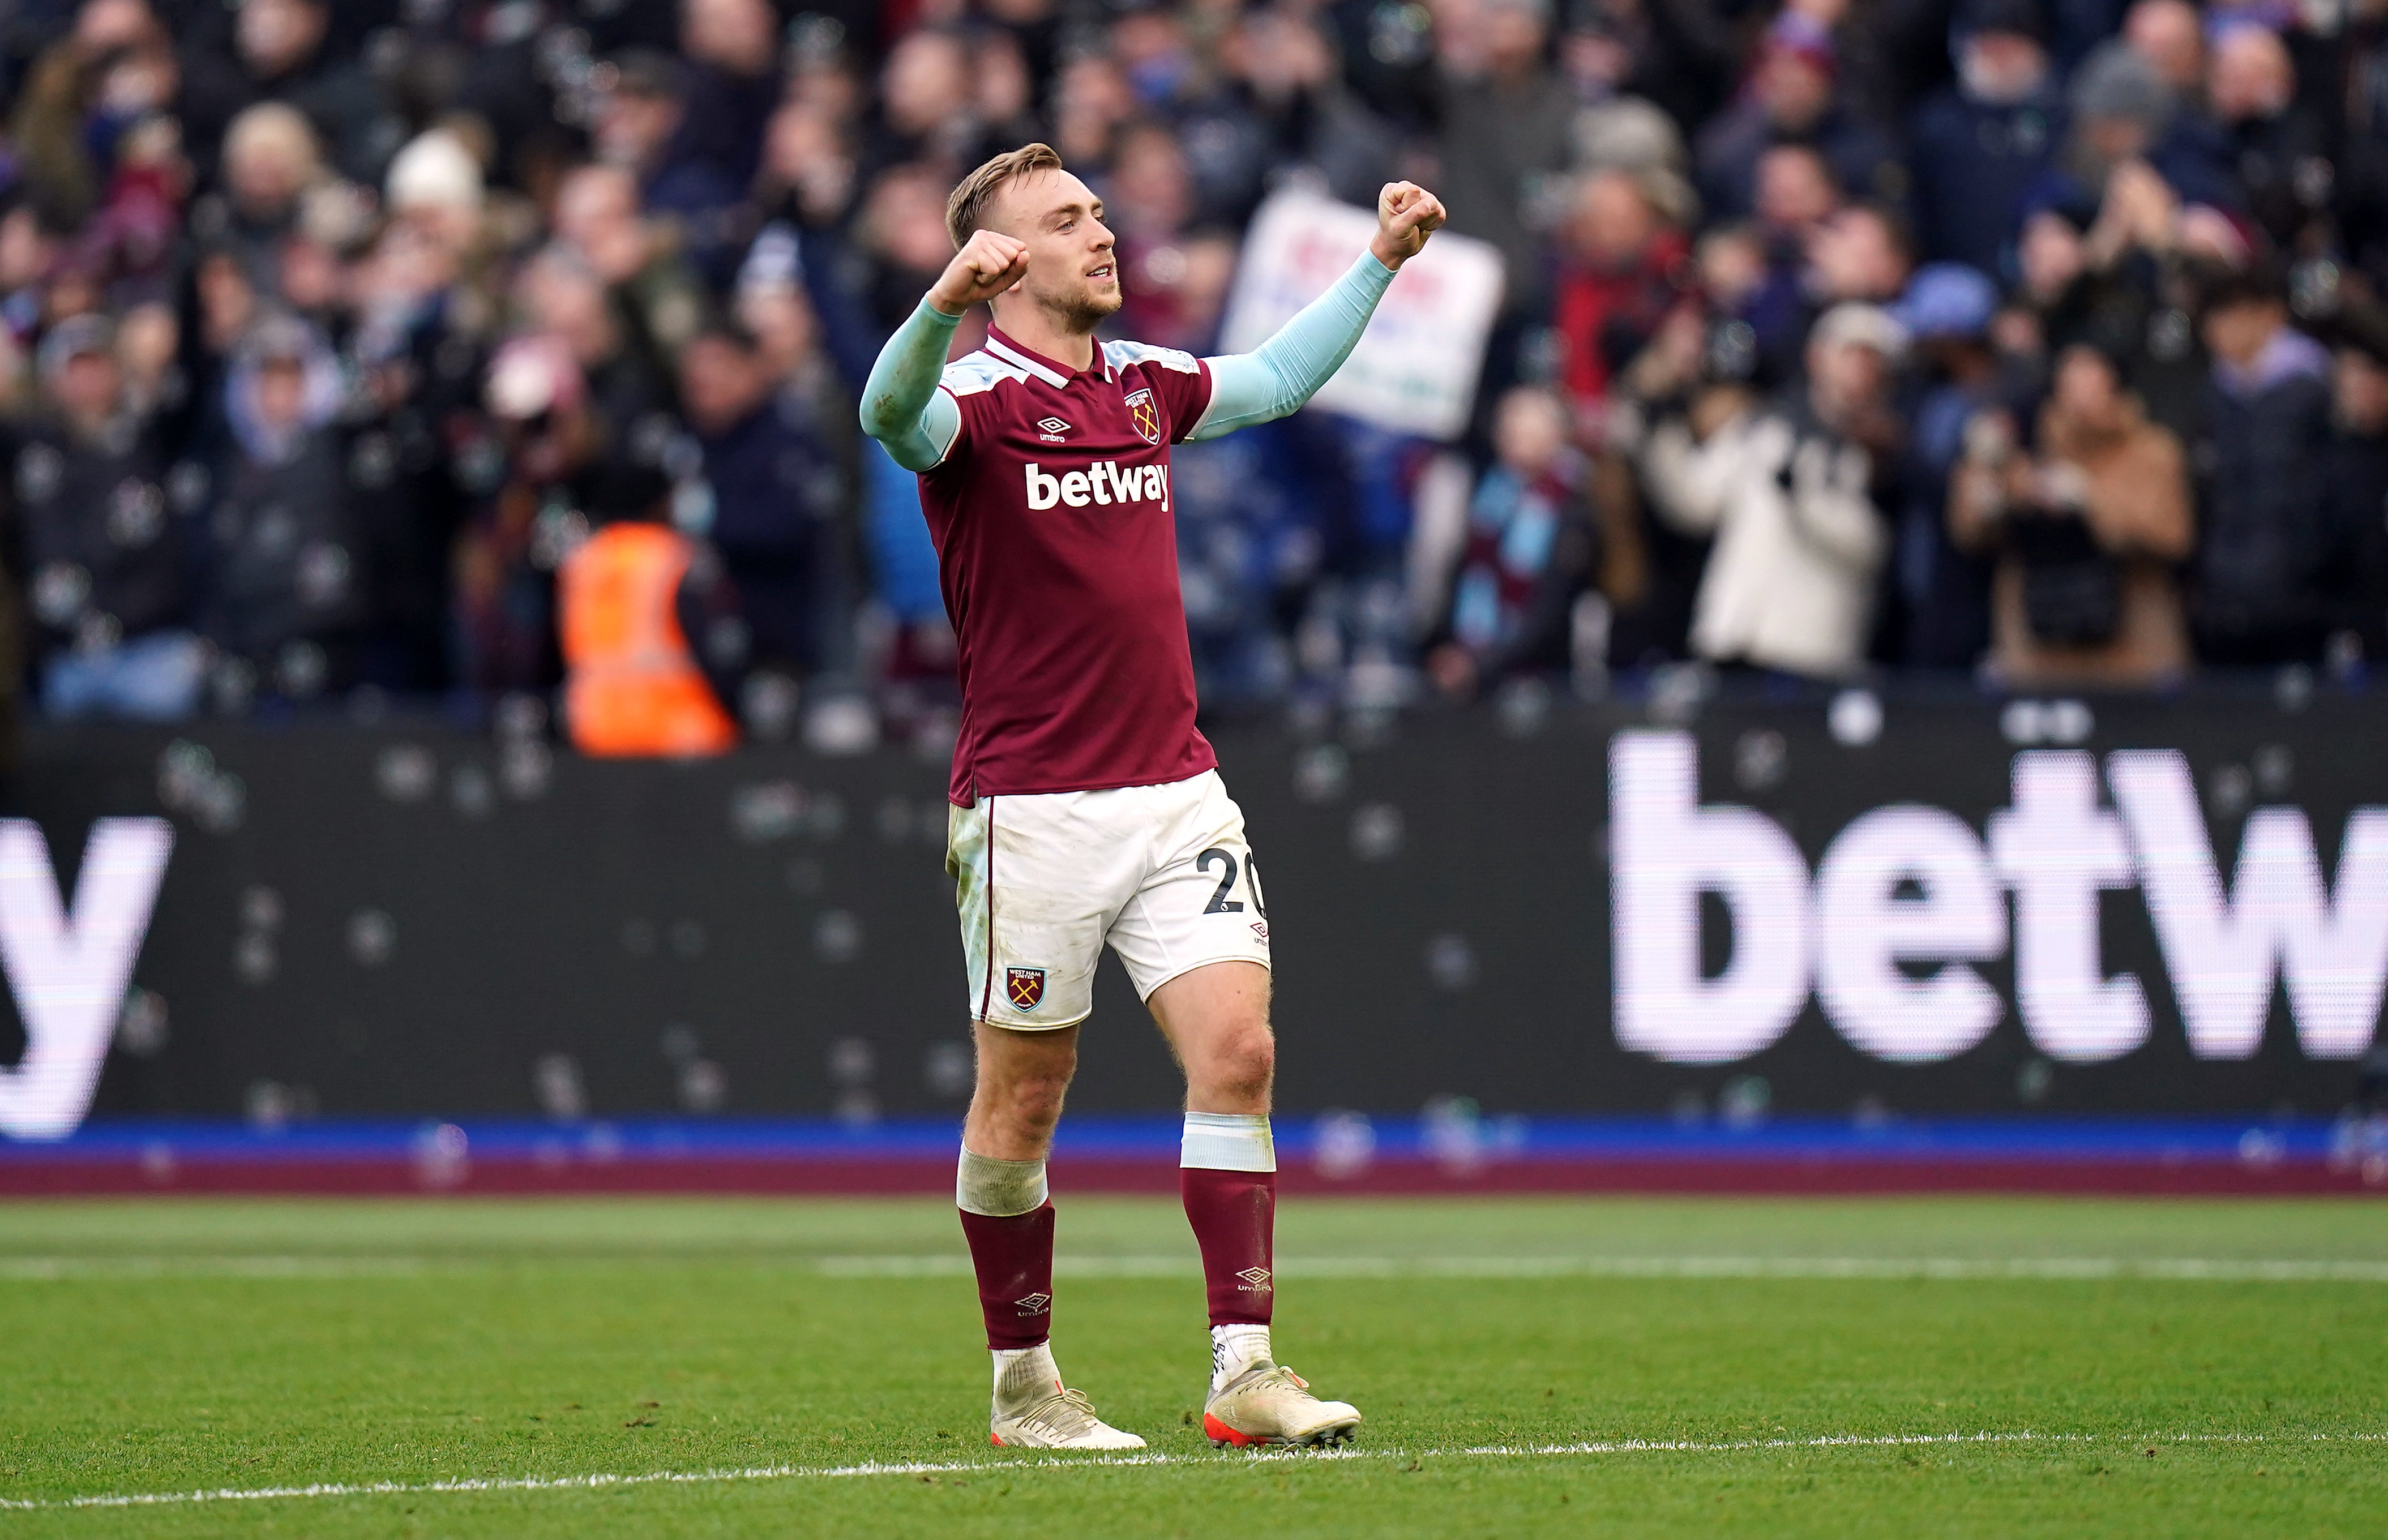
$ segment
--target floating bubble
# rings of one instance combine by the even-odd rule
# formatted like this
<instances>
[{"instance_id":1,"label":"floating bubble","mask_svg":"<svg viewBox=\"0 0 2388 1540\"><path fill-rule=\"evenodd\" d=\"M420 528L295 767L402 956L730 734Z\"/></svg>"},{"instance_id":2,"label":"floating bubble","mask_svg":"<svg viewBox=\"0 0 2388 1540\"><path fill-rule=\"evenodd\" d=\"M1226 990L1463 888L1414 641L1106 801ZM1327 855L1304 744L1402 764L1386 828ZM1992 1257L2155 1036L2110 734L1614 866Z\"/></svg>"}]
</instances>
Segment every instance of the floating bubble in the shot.
<instances>
[{"instance_id":1,"label":"floating bubble","mask_svg":"<svg viewBox=\"0 0 2388 1540\"><path fill-rule=\"evenodd\" d=\"M119 1050L131 1055L145 1058L154 1056L166 1046L169 1035L168 1011L164 999L153 991L137 986L129 991L118 1021L114 1041Z\"/></svg>"},{"instance_id":2,"label":"floating bubble","mask_svg":"<svg viewBox=\"0 0 2388 1540\"><path fill-rule=\"evenodd\" d=\"M2082 701L2067 699L2050 702L2045 710L2043 719L2047 738L2059 744L2077 745L2087 740L2095 729L2095 717L2090 707Z\"/></svg>"},{"instance_id":3,"label":"floating bubble","mask_svg":"<svg viewBox=\"0 0 2388 1540\"><path fill-rule=\"evenodd\" d=\"M631 920L625 923L621 929L620 940L626 953L634 957L644 957L654 954L657 942L657 932L651 923L641 920Z\"/></svg>"},{"instance_id":4,"label":"floating bubble","mask_svg":"<svg viewBox=\"0 0 2388 1540\"><path fill-rule=\"evenodd\" d=\"M1314 1131L1315 1160L1319 1173L1329 1180L1350 1180L1364 1174L1372 1162L1377 1142L1372 1123L1365 1114L1332 1109L1319 1117Z\"/></svg>"},{"instance_id":5,"label":"floating bubble","mask_svg":"<svg viewBox=\"0 0 2388 1540\"><path fill-rule=\"evenodd\" d=\"M732 793L730 820L735 836L746 843L760 844L788 839L802 827L807 804L804 790L792 781L780 780L741 787Z\"/></svg>"},{"instance_id":6,"label":"floating bubble","mask_svg":"<svg viewBox=\"0 0 2388 1540\"><path fill-rule=\"evenodd\" d=\"M2257 1168L2267 1168L2279 1164L2286 1155L2286 1140L2281 1136L2258 1128L2250 1128L2242 1134L2237 1146L2238 1156L2242 1163Z\"/></svg>"},{"instance_id":7,"label":"floating bubble","mask_svg":"<svg viewBox=\"0 0 2388 1540\"><path fill-rule=\"evenodd\" d=\"M2037 1105L2045 1100L2052 1088L2053 1066L2045 1059L2036 1057L2028 1060L2018 1069L2016 1082L2018 1099L2027 1105Z\"/></svg>"},{"instance_id":8,"label":"floating bubble","mask_svg":"<svg viewBox=\"0 0 2388 1540\"><path fill-rule=\"evenodd\" d=\"M912 827L912 809L904 798L892 796L883 800L876 813L876 826L882 839L891 843L900 842L908 837Z\"/></svg>"},{"instance_id":9,"label":"floating bubble","mask_svg":"<svg viewBox=\"0 0 2388 1540\"><path fill-rule=\"evenodd\" d=\"M1473 1098L1440 1094L1428 1101L1421 1113L1421 1142L1428 1154L1451 1175L1467 1175L1481 1168L1486 1161L1480 1107Z\"/></svg>"},{"instance_id":10,"label":"floating bubble","mask_svg":"<svg viewBox=\"0 0 2388 1540\"><path fill-rule=\"evenodd\" d=\"M1704 1097L1697 1090L1688 1089L1677 1092L1670 1101L1670 1119L1678 1130L1693 1130L1704 1126L1708 1120L1708 1111Z\"/></svg>"},{"instance_id":11,"label":"floating bubble","mask_svg":"<svg viewBox=\"0 0 2388 1540\"><path fill-rule=\"evenodd\" d=\"M494 810L496 802L495 789L488 771L477 764L466 763L457 766L451 774L450 791L451 803L460 814L475 820L488 817Z\"/></svg>"},{"instance_id":12,"label":"floating bubble","mask_svg":"<svg viewBox=\"0 0 2388 1540\"><path fill-rule=\"evenodd\" d=\"M244 820L247 804L246 784L237 775L221 771L197 788L190 809L192 815L201 828L211 833L223 834L238 828Z\"/></svg>"},{"instance_id":13,"label":"floating bubble","mask_svg":"<svg viewBox=\"0 0 2388 1540\"><path fill-rule=\"evenodd\" d=\"M2293 780L2295 762L2294 752L2283 744L2267 744L2258 748L2252 757L2252 766L2256 785L2265 796L2277 799L2285 796L2291 789Z\"/></svg>"},{"instance_id":14,"label":"floating bubble","mask_svg":"<svg viewBox=\"0 0 2388 1540\"><path fill-rule=\"evenodd\" d=\"M591 1125L582 1138L582 1151L585 1158L595 1164L608 1164L619 1159L624 1144L619 1130L614 1124L602 1122Z\"/></svg>"},{"instance_id":15,"label":"floating bubble","mask_svg":"<svg viewBox=\"0 0 2388 1540\"><path fill-rule=\"evenodd\" d=\"M697 1058L701 1052L701 1045L696 1031L687 1024L676 1023L667 1026L661 1036L659 1044L663 1055L667 1061L683 1067Z\"/></svg>"},{"instance_id":16,"label":"floating bubble","mask_svg":"<svg viewBox=\"0 0 2388 1540\"><path fill-rule=\"evenodd\" d=\"M683 959L693 959L703 954L706 948L708 939L705 928L694 918L684 918L672 923L669 933L670 946L675 954Z\"/></svg>"},{"instance_id":17,"label":"floating bubble","mask_svg":"<svg viewBox=\"0 0 2388 1540\"><path fill-rule=\"evenodd\" d=\"M244 1097L245 1118L251 1129L261 1133L277 1133L287 1126L293 1116L296 1099L291 1087L271 1079L259 1079L249 1084Z\"/></svg>"},{"instance_id":18,"label":"floating bubble","mask_svg":"<svg viewBox=\"0 0 2388 1540\"><path fill-rule=\"evenodd\" d=\"M1340 744L1319 744L1297 754L1294 770L1294 790L1303 802L1321 804L1342 796L1349 782L1350 754Z\"/></svg>"},{"instance_id":19,"label":"floating bubble","mask_svg":"<svg viewBox=\"0 0 2388 1540\"><path fill-rule=\"evenodd\" d=\"M1683 663L1660 665L1652 672L1647 708L1652 720L1661 726L1687 726L1697 714L1713 686L1713 673L1702 664Z\"/></svg>"},{"instance_id":20,"label":"floating bubble","mask_svg":"<svg viewBox=\"0 0 2388 1540\"><path fill-rule=\"evenodd\" d=\"M1736 740L1734 753L1734 775L1737 783L1746 790L1759 791L1770 789L1783 782L1787 765L1787 744L1783 733L1770 728L1753 728L1744 731Z\"/></svg>"},{"instance_id":21,"label":"floating bubble","mask_svg":"<svg viewBox=\"0 0 2388 1540\"><path fill-rule=\"evenodd\" d=\"M2234 817L2244 813L2252 801L2255 778L2246 767L2236 764L2226 764L2217 768L2209 778L2208 802L2217 816Z\"/></svg>"},{"instance_id":22,"label":"floating bubble","mask_svg":"<svg viewBox=\"0 0 2388 1540\"><path fill-rule=\"evenodd\" d=\"M360 965L371 967L385 965L394 953L397 939L397 928L393 918L384 911L369 909L352 915L348 927L347 942L349 954Z\"/></svg>"},{"instance_id":23,"label":"floating bubble","mask_svg":"<svg viewBox=\"0 0 2388 1540\"><path fill-rule=\"evenodd\" d=\"M826 755L840 756L862 754L878 746L880 723L869 701L856 696L839 696L817 702L805 718L805 739L812 751Z\"/></svg>"},{"instance_id":24,"label":"floating bubble","mask_svg":"<svg viewBox=\"0 0 2388 1540\"><path fill-rule=\"evenodd\" d=\"M2305 664L2290 664L2280 669L2274 680L2274 700L2279 709L2285 713L2293 713L2302 712L2310 704L2315 691L2315 680L2312 669Z\"/></svg>"},{"instance_id":25,"label":"floating bubble","mask_svg":"<svg viewBox=\"0 0 2388 1540\"><path fill-rule=\"evenodd\" d=\"M537 694L526 691L511 691L501 697L492 713L492 729L501 739L535 738L544 735L549 720L549 709L546 701Z\"/></svg>"},{"instance_id":26,"label":"floating bubble","mask_svg":"<svg viewBox=\"0 0 2388 1540\"><path fill-rule=\"evenodd\" d=\"M1477 976L1477 961L1471 946L1465 938L1454 933L1434 937L1426 947L1426 966L1436 986L1447 991L1461 991L1473 983Z\"/></svg>"},{"instance_id":27,"label":"floating bubble","mask_svg":"<svg viewBox=\"0 0 2388 1540\"><path fill-rule=\"evenodd\" d=\"M822 913L816 921L814 931L814 945L823 959L832 963L845 963L857 954L863 943L863 928L857 916L846 910L832 909Z\"/></svg>"},{"instance_id":28,"label":"floating bubble","mask_svg":"<svg viewBox=\"0 0 2388 1540\"><path fill-rule=\"evenodd\" d=\"M857 1088L845 1092L837 1098L832 1114L840 1123L851 1128L861 1128L876 1122L880 1115L880 1105L876 1096L867 1089Z\"/></svg>"},{"instance_id":29,"label":"floating bubble","mask_svg":"<svg viewBox=\"0 0 2388 1540\"><path fill-rule=\"evenodd\" d=\"M1524 677L1510 680L1502 687L1495 698L1494 713L1499 728L1508 736L1521 738L1538 735L1547 724L1552 710L1552 696L1548 685L1539 678Z\"/></svg>"},{"instance_id":30,"label":"floating bubble","mask_svg":"<svg viewBox=\"0 0 2388 1540\"><path fill-rule=\"evenodd\" d=\"M285 920L285 905L281 895L273 888L262 885L252 885L244 890L240 903L240 921L249 930L269 931L279 929Z\"/></svg>"},{"instance_id":31,"label":"floating bubble","mask_svg":"<svg viewBox=\"0 0 2388 1540\"><path fill-rule=\"evenodd\" d=\"M1884 725L1884 710L1879 697L1871 689L1850 688L1837 692L1831 701L1827 713L1827 730L1836 742L1848 747L1863 747L1874 743L1881 735Z\"/></svg>"},{"instance_id":32,"label":"floating bubble","mask_svg":"<svg viewBox=\"0 0 2388 1540\"><path fill-rule=\"evenodd\" d=\"M541 1055L534 1062L532 1078L535 1098L541 1110L550 1117L561 1120L577 1120L586 1116L587 1101L580 1066L573 1056L559 1052Z\"/></svg>"},{"instance_id":33,"label":"floating bubble","mask_svg":"<svg viewBox=\"0 0 2388 1540\"><path fill-rule=\"evenodd\" d=\"M786 739L795 729L801 700L800 688L795 680L776 671L759 670L749 675L740 689L740 714L752 737L761 742L778 742Z\"/></svg>"},{"instance_id":34,"label":"floating bubble","mask_svg":"<svg viewBox=\"0 0 2388 1540\"><path fill-rule=\"evenodd\" d=\"M968 1043L949 1041L931 1044L923 1058L923 1080L932 1094L947 1098L967 1095L972 1089L974 1074L972 1052Z\"/></svg>"},{"instance_id":35,"label":"floating bubble","mask_svg":"<svg viewBox=\"0 0 2388 1540\"><path fill-rule=\"evenodd\" d=\"M158 795L161 803L171 811L186 811L195 803L200 787L216 773L212 753L202 745L178 738L161 753L158 767Z\"/></svg>"},{"instance_id":36,"label":"floating bubble","mask_svg":"<svg viewBox=\"0 0 2388 1540\"><path fill-rule=\"evenodd\" d=\"M253 705L258 683L257 669L248 661L235 656L220 658L210 673L209 688L213 708L221 716L236 717L247 714Z\"/></svg>"},{"instance_id":37,"label":"floating bubble","mask_svg":"<svg viewBox=\"0 0 2388 1540\"><path fill-rule=\"evenodd\" d=\"M2039 701L2017 699L2007 703L2001 710L2000 723L2001 734L2010 744L2026 746L2043 741L2050 735L2046 713Z\"/></svg>"},{"instance_id":38,"label":"floating bubble","mask_svg":"<svg viewBox=\"0 0 2388 1540\"><path fill-rule=\"evenodd\" d=\"M413 1151L417 1180L422 1186L436 1190L451 1189L462 1184L469 1174L469 1141L464 1130L452 1122L424 1126L414 1137Z\"/></svg>"},{"instance_id":39,"label":"floating bubble","mask_svg":"<svg viewBox=\"0 0 2388 1540\"><path fill-rule=\"evenodd\" d=\"M1763 1076L1743 1075L1728 1080L1720 1092L1717 1110L1720 1120L1728 1128L1738 1130L1755 1129L1765 1121L1771 1109L1772 1087Z\"/></svg>"},{"instance_id":40,"label":"floating bubble","mask_svg":"<svg viewBox=\"0 0 2388 1540\"><path fill-rule=\"evenodd\" d=\"M400 744L386 748L376 759L375 780L381 794L399 802L419 802L430 795L438 780L438 763L432 751L418 745Z\"/></svg>"},{"instance_id":41,"label":"floating bubble","mask_svg":"<svg viewBox=\"0 0 2388 1540\"><path fill-rule=\"evenodd\" d=\"M1896 1119L1887 1105L1878 1096L1869 1094L1860 1097L1852 1105L1850 1117L1853 1128L1861 1132L1875 1132L1889 1127Z\"/></svg>"},{"instance_id":42,"label":"floating bubble","mask_svg":"<svg viewBox=\"0 0 2388 1540\"><path fill-rule=\"evenodd\" d=\"M727 1092L727 1078L722 1067L712 1060L697 1058L682 1067L679 1079L680 1102L685 1110L701 1115L714 1113L725 1103Z\"/></svg>"},{"instance_id":43,"label":"floating bubble","mask_svg":"<svg viewBox=\"0 0 2388 1540\"><path fill-rule=\"evenodd\" d=\"M844 800L834 792L821 792L812 795L806 821L807 833L814 839L824 841L833 840L842 836L846 824L846 811Z\"/></svg>"},{"instance_id":44,"label":"floating bubble","mask_svg":"<svg viewBox=\"0 0 2388 1540\"><path fill-rule=\"evenodd\" d=\"M1363 861L1378 862L1389 860L1401 852L1404 839L1404 821L1399 809L1388 803L1370 803L1355 811L1351 826L1350 839L1354 853Z\"/></svg>"},{"instance_id":45,"label":"floating bubble","mask_svg":"<svg viewBox=\"0 0 2388 1540\"><path fill-rule=\"evenodd\" d=\"M252 985L261 985L272 980L278 971L278 952L272 936L260 933L251 933L242 937L235 946L234 957L235 972L243 981Z\"/></svg>"},{"instance_id":46,"label":"floating bubble","mask_svg":"<svg viewBox=\"0 0 2388 1540\"><path fill-rule=\"evenodd\" d=\"M837 1040L831 1044L827 1058L828 1072L833 1083L848 1087L866 1083L872 1079L875 1068L875 1054L870 1042L858 1038L847 1037Z\"/></svg>"},{"instance_id":47,"label":"floating bubble","mask_svg":"<svg viewBox=\"0 0 2388 1540\"><path fill-rule=\"evenodd\" d=\"M500 747L498 776L505 793L518 802L533 801L544 795L552 784L555 756L546 743L533 737L507 741Z\"/></svg>"},{"instance_id":48,"label":"floating bubble","mask_svg":"<svg viewBox=\"0 0 2388 1540\"><path fill-rule=\"evenodd\" d=\"M163 1141L149 1141L143 1145L140 1159L141 1169L146 1180L159 1184L171 1183L176 1174L177 1163L171 1146Z\"/></svg>"}]
</instances>

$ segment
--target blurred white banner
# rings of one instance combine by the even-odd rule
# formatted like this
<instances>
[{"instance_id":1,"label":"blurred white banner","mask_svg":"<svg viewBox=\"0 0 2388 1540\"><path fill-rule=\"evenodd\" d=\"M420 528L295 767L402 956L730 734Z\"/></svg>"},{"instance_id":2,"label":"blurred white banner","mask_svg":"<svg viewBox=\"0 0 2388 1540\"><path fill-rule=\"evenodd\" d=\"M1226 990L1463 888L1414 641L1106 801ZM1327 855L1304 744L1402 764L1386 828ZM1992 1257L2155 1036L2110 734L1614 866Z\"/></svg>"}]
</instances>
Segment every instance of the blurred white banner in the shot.
<instances>
[{"instance_id":1,"label":"blurred white banner","mask_svg":"<svg viewBox=\"0 0 2388 1540\"><path fill-rule=\"evenodd\" d=\"M1501 258L1491 244L1444 232L1434 236L1420 256L1404 265L1348 361L1314 399L1317 405L1389 429L1450 441L1465 430L1503 283ZM1251 352L1344 272L1376 234L1376 214L1308 192L1288 191L1264 203L1248 233L1221 342L1224 352Z\"/></svg>"}]
</instances>

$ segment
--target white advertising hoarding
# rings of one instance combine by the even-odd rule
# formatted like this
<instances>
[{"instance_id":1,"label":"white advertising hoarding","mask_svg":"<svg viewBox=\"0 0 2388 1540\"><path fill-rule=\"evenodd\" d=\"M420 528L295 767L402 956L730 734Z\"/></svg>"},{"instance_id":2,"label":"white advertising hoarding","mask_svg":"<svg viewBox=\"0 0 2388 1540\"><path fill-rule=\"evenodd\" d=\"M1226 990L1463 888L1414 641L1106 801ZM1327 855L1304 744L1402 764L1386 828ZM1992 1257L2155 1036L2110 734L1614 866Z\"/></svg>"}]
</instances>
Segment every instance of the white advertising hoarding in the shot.
<instances>
[{"instance_id":1,"label":"white advertising hoarding","mask_svg":"<svg viewBox=\"0 0 2388 1540\"><path fill-rule=\"evenodd\" d=\"M1316 405L1388 429L1446 441L1458 437L1467 426L1487 340L1502 293L1502 261L1490 243L1442 232L1397 274L1351 358L1313 399ZM1307 192L1288 190L1264 202L1248 232L1222 337L1223 352L1251 352L1341 275L1376 234L1376 213Z\"/></svg>"}]
</instances>

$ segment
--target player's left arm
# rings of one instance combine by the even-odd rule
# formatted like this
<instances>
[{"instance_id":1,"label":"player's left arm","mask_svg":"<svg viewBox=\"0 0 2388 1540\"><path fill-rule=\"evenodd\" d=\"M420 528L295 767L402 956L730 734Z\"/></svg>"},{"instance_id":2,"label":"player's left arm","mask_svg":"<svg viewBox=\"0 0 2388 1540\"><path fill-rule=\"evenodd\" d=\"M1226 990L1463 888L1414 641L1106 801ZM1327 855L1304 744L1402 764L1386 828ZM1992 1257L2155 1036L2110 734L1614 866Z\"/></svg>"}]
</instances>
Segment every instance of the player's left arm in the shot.
<instances>
[{"instance_id":1,"label":"player's left arm","mask_svg":"<svg viewBox=\"0 0 2388 1540\"><path fill-rule=\"evenodd\" d=\"M1213 438L1240 427L1286 416L1304 404L1340 368L1356 345L1380 298L1403 263L1417 254L1446 217L1436 197L1411 183L1388 183L1378 196L1378 230L1368 249L1335 284L1299 313L1252 353L1214 357L1206 360L1212 382L1211 398L1188 438Z\"/></svg>"}]
</instances>

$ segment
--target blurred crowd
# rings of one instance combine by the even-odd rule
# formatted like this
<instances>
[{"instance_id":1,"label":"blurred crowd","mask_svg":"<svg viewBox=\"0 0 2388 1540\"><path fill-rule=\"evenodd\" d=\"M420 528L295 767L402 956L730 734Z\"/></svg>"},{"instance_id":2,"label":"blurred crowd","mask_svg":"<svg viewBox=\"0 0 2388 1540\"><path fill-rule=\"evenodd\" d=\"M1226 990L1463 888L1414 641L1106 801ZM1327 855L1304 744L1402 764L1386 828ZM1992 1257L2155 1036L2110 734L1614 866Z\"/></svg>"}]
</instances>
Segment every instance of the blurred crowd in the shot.
<instances>
[{"instance_id":1,"label":"blurred crowd","mask_svg":"<svg viewBox=\"0 0 2388 1540\"><path fill-rule=\"evenodd\" d=\"M649 521L692 542L677 614L706 676L745 733L844 741L950 730L953 647L912 480L856 430L853 400L878 346L946 261L946 191L988 154L1045 138L1106 198L1129 295L1116 335L1200 351L1215 345L1254 209L1285 188L1365 204L1394 176L1437 189L1458 234L1492 243L1506 275L1465 438L1431 443L1318 410L1176 452L1182 578L1198 671L1211 704L1387 707L1536 677L1588 691L1671 663L1817 677L1933 669L2010 686L2163 686L2210 667L2301 665L2355 678L2388 641L2388 3L2375 0L14 0L0 22L0 423L6 423L4 679L45 712L163 719L433 696L467 712L561 686L557 568L607 525Z\"/></svg>"}]
</instances>

